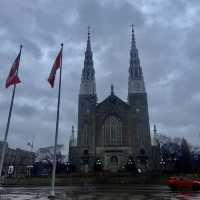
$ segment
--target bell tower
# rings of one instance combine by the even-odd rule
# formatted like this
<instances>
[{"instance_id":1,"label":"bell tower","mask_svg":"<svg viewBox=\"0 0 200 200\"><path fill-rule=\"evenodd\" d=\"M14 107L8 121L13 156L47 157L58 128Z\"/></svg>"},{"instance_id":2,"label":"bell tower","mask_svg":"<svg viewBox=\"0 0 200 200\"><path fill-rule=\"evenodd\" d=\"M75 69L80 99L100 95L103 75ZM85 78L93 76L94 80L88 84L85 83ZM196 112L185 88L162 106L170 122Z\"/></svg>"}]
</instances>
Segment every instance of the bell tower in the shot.
<instances>
[{"instance_id":1,"label":"bell tower","mask_svg":"<svg viewBox=\"0 0 200 200\"><path fill-rule=\"evenodd\" d=\"M150 158L151 147L150 149L151 143L150 131L149 120L148 107L147 96L143 74L142 68L141 66L135 39L134 28L132 24L131 44L130 55L129 77L128 84L128 103L130 106L130 112L131 114L129 119L132 127L131 126L130 137L132 142L132 146L136 149L133 150L139 154L142 152L149 156Z\"/></svg>"},{"instance_id":2,"label":"bell tower","mask_svg":"<svg viewBox=\"0 0 200 200\"><path fill-rule=\"evenodd\" d=\"M90 27L88 27L88 33L87 44L85 53L84 66L82 70L81 80L80 87L79 95L78 112L78 131L77 144L79 148L79 156L80 166L85 167L83 168L89 167L89 168L93 166L92 160L94 160L95 154L95 112L97 100L96 89L95 75L95 71L93 61L93 55L91 47L90 34Z\"/></svg>"}]
</instances>

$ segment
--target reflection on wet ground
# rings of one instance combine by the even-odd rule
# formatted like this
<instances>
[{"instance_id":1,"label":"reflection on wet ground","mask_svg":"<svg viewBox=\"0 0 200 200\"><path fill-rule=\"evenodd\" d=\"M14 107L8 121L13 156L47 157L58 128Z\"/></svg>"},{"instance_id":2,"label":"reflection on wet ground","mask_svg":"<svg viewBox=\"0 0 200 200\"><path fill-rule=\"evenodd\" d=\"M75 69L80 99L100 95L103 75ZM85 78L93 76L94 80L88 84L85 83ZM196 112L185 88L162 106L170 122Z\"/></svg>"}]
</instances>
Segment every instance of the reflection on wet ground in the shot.
<instances>
[{"instance_id":1,"label":"reflection on wet ground","mask_svg":"<svg viewBox=\"0 0 200 200\"><path fill-rule=\"evenodd\" d=\"M56 187L56 199L63 200L200 200L200 192L186 191L180 191L174 192L170 191L167 186L141 185L133 186L116 186L112 185L97 186L95 187L91 185L86 185L79 187ZM0 200L37 200L48 200L49 188L47 187L43 187L25 188L19 187L17 188L13 187L8 188L4 188L4 190L0 190L1 191Z\"/></svg>"}]
</instances>

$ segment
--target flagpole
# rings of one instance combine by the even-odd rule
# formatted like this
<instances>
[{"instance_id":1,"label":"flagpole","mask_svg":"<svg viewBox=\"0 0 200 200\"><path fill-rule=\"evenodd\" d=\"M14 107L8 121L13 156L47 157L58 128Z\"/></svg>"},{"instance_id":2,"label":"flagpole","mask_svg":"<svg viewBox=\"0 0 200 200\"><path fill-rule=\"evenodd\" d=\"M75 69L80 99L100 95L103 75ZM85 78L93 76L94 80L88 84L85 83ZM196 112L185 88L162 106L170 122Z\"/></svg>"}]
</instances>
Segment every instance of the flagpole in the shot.
<instances>
[{"instance_id":1,"label":"flagpole","mask_svg":"<svg viewBox=\"0 0 200 200\"><path fill-rule=\"evenodd\" d=\"M10 123L12 112L14 100L16 87L16 84L14 84L12 95L11 100L9 112L7 123L6 127L6 131L4 137L3 148L1 153L0 168L0 178L2 175L3 166L6 150L7 144L7 140L10 124ZM21 56L22 45L20 45L20 54ZM18 73L18 68L17 70L17 75Z\"/></svg>"},{"instance_id":2,"label":"flagpole","mask_svg":"<svg viewBox=\"0 0 200 200\"><path fill-rule=\"evenodd\" d=\"M61 89L62 67L62 52L61 55L61 60L60 69L59 86L58 95L57 112L56 124L55 141L54 147L53 164L52 177L51 192L51 196L48 197L50 198L55 198L55 182L56 166L56 155L58 135L59 124L59 120L60 106L60 99ZM61 45L61 52L63 49L63 42Z\"/></svg>"}]
</instances>

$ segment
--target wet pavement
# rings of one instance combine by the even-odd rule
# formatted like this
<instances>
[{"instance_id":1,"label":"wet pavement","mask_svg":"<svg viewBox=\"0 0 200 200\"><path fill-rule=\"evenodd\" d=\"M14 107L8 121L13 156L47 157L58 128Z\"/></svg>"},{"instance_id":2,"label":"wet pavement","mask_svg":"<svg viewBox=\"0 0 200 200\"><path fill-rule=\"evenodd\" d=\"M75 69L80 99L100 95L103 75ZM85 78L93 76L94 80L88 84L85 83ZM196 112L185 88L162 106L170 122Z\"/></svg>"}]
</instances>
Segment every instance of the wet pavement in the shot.
<instances>
[{"instance_id":1,"label":"wet pavement","mask_svg":"<svg viewBox=\"0 0 200 200\"><path fill-rule=\"evenodd\" d=\"M96 187L91 185L85 185L80 187L56 187L56 199L63 200L200 200L200 192L186 191L179 191L173 192L166 186L142 185L132 186L120 186L108 185L100 186ZM33 187L29 188L17 187L8 187L6 188L0 188L0 200L47 200L49 193L49 187Z\"/></svg>"}]
</instances>

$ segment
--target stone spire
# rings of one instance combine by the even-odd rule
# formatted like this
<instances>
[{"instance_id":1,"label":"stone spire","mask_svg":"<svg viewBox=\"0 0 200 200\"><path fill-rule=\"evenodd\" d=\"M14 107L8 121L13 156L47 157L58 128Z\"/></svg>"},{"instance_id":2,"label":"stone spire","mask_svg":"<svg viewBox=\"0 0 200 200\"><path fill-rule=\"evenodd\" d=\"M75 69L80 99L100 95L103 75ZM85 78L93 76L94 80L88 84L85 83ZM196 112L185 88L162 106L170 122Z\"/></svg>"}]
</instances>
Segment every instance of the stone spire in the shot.
<instances>
[{"instance_id":1,"label":"stone spire","mask_svg":"<svg viewBox=\"0 0 200 200\"><path fill-rule=\"evenodd\" d=\"M96 94L96 90L95 75L95 71L93 65L93 54L91 49L90 32L90 27L88 27L88 34L86 50L85 52L84 67L82 70L81 82L80 89L80 94L83 95L89 95Z\"/></svg>"},{"instance_id":2,"label":"stone spire","mask_svg":"<svg viewBox=\"0 0 200 200\"><path fill-rule=\"evenodd\" d=\"M74 126L72 126L72 130L70 138L70 146L75 146L75 139L74 130Z\"/></svg>"},{"instance_id":3,"label":"stone spire","mask_svg":"<svg viewBox=\"0 0 200 200\"><path fill-rule=\"evenodd\" d=\"M131 41L130 57L130 66L140 66L140 62L138 54L138 49L137 51L136 45L134 31L134 27L132 24L132 28Z\"/></svg>"},{"instance_id":4,"label":"stone spire","mask_svg":"<svg viewBox=\"0 0 200 200\"><path fill-rule=\"evenodd\" d=\"M88 32L87 45L86 49L85 54L84 66L88 66L89 68L89 66L93 67L93 63L92 54L93 56L91 48L90 35L90 27L88 27Z\"/></svg>"},{"instance_id":5,"label":"stone spire","mask_svg":"<svg viewBox=\"0 0 200 200\"><path fill-rule=\"evenodd\" d=\"M128 89L128 93L130 94L139 93L145 93L145 86L144 82L142 69L140 65L140 61L138 53L138 49L136 48L136 44L135 39L134 28L132 24L132 32L131 41L130 58L129 75Z\"/></svg>"},{"instance_id":6,"label":"stone spire","mask_svg":"<svg viewBox=\"0 0 200 200\"><path fill-rule=\"evenodd\" d=\"M111 95L114 95L114 86L115 85L111 84Z\"/></svg>"},{"instance_id":7,"label":"stone spire","mask_svg":"<svg viewBox=\"0 0 200 200\"><path fill-rule=\"evenodd\" d=\"M154 131L153 129L154 133L154 136L157 136L157 131L156 124L154 124Z\"/></svg>"},{"instance_id":8,"label":"stone spire","mask_svg":"<svg viewBox=\"0 0 200 200\"><path fill-rule=\"evenodd\" d=\"M159 146L160 145L157 137L157 129L155 123L154 126L153 130L154 134L152 138L152 146Z\"/></svg>"}]
</instances>

